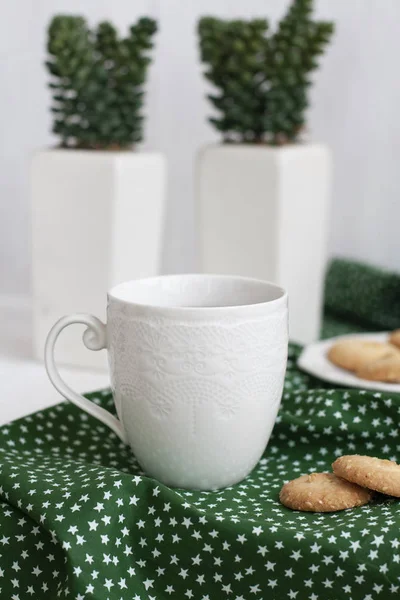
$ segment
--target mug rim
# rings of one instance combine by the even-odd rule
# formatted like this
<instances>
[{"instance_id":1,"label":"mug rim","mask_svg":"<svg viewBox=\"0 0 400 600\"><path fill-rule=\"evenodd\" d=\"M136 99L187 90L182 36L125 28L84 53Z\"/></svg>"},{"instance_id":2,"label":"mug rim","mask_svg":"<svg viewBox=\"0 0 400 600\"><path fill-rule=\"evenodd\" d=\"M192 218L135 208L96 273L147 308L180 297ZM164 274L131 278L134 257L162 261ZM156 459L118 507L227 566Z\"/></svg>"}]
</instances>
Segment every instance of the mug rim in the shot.
<instances>
[{"instance_id":1,"label":"mug rim","mask_svg":"<svg viewBox=\"0 0 400 600\"><path fill-rule=\"evenodd\" d=\"M286 290L278 284L271 281L245 276L225 274L201 273L179 273L175 274L167 274L128 280L115 285L107 292L107 299L123 304L141 308L146 308L157 311L174 312L178 311L187 312L194 312L203 314L215 312L230 311L250 309L256 307L260 308L273 306L287 301L288 294ZM173 280L176 279L202 279L229 280L246 283L263 285L267 288L276 290L279 295L275 298L269 300L246 303L247 304L236 304L217 306L184 306L174 305L152 304L125 299L118 296L117 292L129 284L134 284L149 283L159 281Z\"/></svg>"}]
</instances>

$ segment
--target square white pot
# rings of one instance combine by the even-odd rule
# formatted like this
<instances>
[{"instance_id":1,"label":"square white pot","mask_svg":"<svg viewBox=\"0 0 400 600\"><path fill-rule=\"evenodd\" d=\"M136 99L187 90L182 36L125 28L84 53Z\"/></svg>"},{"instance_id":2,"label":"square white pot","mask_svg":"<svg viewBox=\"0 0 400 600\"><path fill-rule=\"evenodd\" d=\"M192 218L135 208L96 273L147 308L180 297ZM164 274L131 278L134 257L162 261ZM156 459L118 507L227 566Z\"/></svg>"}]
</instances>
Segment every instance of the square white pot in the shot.
<instances>
[{"instance_id":1,"label":"square white pot","mask_svg":"<svg viewBox=\"0 0 400 600\"><path fill-rule=\"evenodd\" d=\"M156 275L160 273L166 181L166 166L164 157L157 153L116 152L54 149L37 153L33 160L31 175L32 213L32 250L34 321L34 351L37 358L42 359L45 339L50 328L59 317L73 312L92 313L105 321L106 315L106 293L110 287L125 280ZM61 334L57 357L61 363L91 367L106 368L106 352L93 353L84 348L78 332L74 328Z\"/></svg>"},{"instance_id":2,"label":"square white pot","mask_svg":"<svg viewBox=\"0 0 400 600\"><path fill-rule=\"evenodd\" d=\"M236 274L274 281L285 287L289 292L290 336L293 341L308 343L318 338L321 317L324 273L327 256L327 230L330 204L331 166L330 152L326 146L317 144L301 144L279 147L228 144L208 147L201 151L197 160L197 199L200 232L201 264L203 272Z\"/></svg>"}]
</instances>

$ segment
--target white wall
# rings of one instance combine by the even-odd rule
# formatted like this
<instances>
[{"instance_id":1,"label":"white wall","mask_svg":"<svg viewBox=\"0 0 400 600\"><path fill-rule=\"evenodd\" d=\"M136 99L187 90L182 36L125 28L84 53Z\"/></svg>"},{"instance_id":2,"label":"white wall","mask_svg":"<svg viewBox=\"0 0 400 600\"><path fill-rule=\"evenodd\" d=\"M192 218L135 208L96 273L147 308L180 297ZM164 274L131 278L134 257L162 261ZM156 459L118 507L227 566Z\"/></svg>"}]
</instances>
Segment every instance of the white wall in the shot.
<instances>
[{"instance_id":1,"label":"white wall","mask_svg":"<svg viewBox=\"0 0 400 600\"><path fill-rule=\"evenodd\" d=\"M204 98L205 88L197 55L195 32L196 20L200 15L211 14L230 17L267 15L274 21L281 15L288 2L279 0L136 0L15 0L4 3L0 25L0 252L0 293L30 293L28 168L30 156L35 149L54 143L48 109L50 100L43 66L46 24L54 13L63 12L85 14L92 23L107 17L123 29L139 15L148 14L158 18L161 30L157 36L157 47L149 84L146 148L159 149L167 154L170 172L169 207L166 228L165 271L183 271L196 269L193 193L193 163L197 147L218 138L206 121L209 108ZM398 74L400 3L396 0L316 0L318 16L335 20L337 24L335 39L323 61L313 92L309 123L313 138L330 143L335 155L334 204L331 223L330 253L354 256L384 266L400 269L400 236L398 230L400 219L400 79Z\"/></svg>"}]
</instances>

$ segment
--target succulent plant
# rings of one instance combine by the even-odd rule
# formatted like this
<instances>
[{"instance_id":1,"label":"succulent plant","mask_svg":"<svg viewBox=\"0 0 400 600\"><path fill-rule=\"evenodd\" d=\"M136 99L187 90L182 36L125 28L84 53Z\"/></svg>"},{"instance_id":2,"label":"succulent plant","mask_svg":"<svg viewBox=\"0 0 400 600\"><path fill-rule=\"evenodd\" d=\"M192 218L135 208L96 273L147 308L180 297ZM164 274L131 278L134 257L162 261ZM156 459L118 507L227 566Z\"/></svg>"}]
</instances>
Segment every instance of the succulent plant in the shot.
<instances>
[{"instance_id":1,"label":"succulent plant","mask_svg":"<svg viewBox=\"0 0 400 600\"><path fill-rule=\"evenodd\" d=\"M120 38L114 26L108 22L101 22L95 30L90 29L83 17L58 15L53 18L48 29L48 43L47 48L49 55L46 65L51 77L49 85L53 94L52 111L54 115L53 130L61 139L61 146L90 149L125 149L142 140L143 134L143 118L142 111L145 81L150 61L149 52L153 45L152 39L157 29L156 21L149 18L142 18L132 25L126 38Z\"/></svg>"},{"instance_id":2,"label":"succulent plant","mask_svg":"<svg viewBox=\"0 0 400 600\"><path fill-rule=\"evenodd\" d=\"M316 21L312 19L313 0L294 0L273 34L269 32L269 25L267 19L239 20L228 21L211 17L201 17L198 26L201 60L206 65L205 76L218 91L207 96L219 114L209 120L223 136L224 141L282 144L296 141L305 124L305 112L308 106L308 90L312 82L309 74L318 66L318 57L322 54L334 31L334 25L330 22Z\"/></svg>"}]
</instances>

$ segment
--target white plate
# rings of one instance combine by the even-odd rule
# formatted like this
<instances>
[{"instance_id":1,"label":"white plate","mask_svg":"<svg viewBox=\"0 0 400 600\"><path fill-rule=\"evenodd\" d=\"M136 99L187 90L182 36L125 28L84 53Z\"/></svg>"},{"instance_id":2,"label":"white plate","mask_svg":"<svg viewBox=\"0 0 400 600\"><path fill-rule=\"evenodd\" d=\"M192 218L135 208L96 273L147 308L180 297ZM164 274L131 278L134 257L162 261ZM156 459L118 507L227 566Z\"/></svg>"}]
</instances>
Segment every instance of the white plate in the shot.
<instances>
[{"instance_id":1,"label":"white plate","mask_svg":"<svg viewBox=\"0 0 400 600\"><path fill-rule=\"evenodd\" d=\"M380 332L378 333L373 333L353 334L341 336L313 343L305 347L298 360L297 364L299 368L308 373L325 381L343 386L400 393L400 384L395 384L364 380L357 377L353 374L334 365L327 358L327 353L330 347L335 343L340 340L352 338L365 339L382 342L388 339L388 332Z\"/></svg>"}]
</instances>

